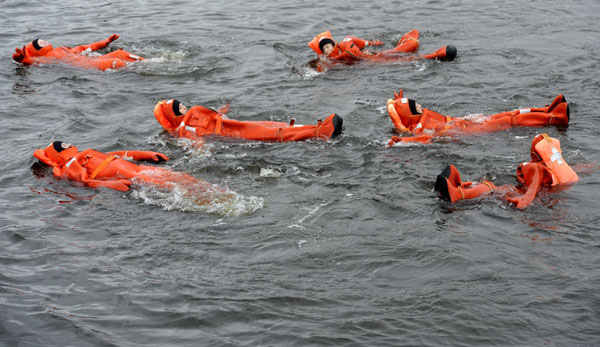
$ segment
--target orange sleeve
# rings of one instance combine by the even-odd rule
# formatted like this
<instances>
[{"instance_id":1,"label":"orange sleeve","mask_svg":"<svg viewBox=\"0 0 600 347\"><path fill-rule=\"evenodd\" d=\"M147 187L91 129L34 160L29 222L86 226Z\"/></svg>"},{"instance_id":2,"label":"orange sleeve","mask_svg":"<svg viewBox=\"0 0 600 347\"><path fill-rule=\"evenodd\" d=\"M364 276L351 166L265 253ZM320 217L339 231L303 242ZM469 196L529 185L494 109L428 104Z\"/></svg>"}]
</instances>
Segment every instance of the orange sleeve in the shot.
<instances>
[{"instance_id":1,"label":"orange sleeve","mask_svg":"<svg viewBox=\"0 0 600 347\"><path fill-rule=\"evenodd\" d=\"M363 55L362 51L360 49L353 41L349 40L350 41L343 41L338 45L342 52L347 54L357 59L360 59Z\"/></svg>"},{"instance_id":2,"label":"orange sleeve","mask_svg":"<svg viewBox=\"0 0 600 347\"><path fill-rule=\"evenodd\" d=\"M362 50L363 49L369 44L369 41L367 40L356 37L350 36L346 36L343 41L350 40L360 49Z\"/></svg>"},{"instance_id":3,"label":"orange sleeve","mask_svg":"<svg viewBox=\"0 0 600 347\"><path fill-rule=\"evenodd\" d=\"M105 48L110 42L108 39L107 39L100 41L96 42L86 45L82 45L74 47L69 49L72 53L80 53L86 50L94 51Z\"/></svg>"},{"instance_id":4,"label":"orange sleeve","mask_svg":"<svg viewBox=\"0 0 600 347\"><path fill-rule=\"evenodd\" d=\"M108 152L108 154L115 155L126 158L131 158L134 160L145 160L162 161L166 161L170 159L164 154L158 152L148 151L138 151L132 150L134 151L120 151Z\"/></svg>"},{"instance_id":5,"label":"orange sleeve","mask_svg":"<svg viewBox=\"0 0 600 347\"><path fill-rule=\"evenodd\" d=\"M129 190L129 185L132 183L128 180L113 180L109 181L97 180L89 180L83 183L85 184L89 187L94 188L100 187L104 187L120 191L125 191Z\"/></svg>"},{"instance_id":6,"label":"orange sleeve","mask_svg":"<svg viewBox=\"0 0 600 347\"><path fill-rule=\"evenodd\" d=\"M551 174L548 169L541 164L537 163L529 163L521 167L523 174L524 184L528 187L525 193L519 196L506 199L515 204L517 208L525 208L534 200L544 183L552 182Z\"/></svg>"}]
</instances>

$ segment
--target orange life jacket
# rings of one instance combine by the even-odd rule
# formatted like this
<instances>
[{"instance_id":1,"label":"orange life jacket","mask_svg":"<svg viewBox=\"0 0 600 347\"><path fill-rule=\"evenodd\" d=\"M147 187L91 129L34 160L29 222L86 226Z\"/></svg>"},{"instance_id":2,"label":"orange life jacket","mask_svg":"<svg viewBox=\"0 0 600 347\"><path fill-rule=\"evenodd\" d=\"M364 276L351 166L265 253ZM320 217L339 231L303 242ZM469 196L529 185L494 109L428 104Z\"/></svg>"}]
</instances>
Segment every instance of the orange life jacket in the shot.
<instances>
[{"instance_id":1,"label":"orange life jacket","mask_svg":"<svg viewBox=\"0 0 600 347\"><path fill-rule=\"evenodd\" d=\"M559 139L550 137L545 133L536 136L532 142L531 151L532 162L541 162L549 169L552 174L552 186L575 183L579 180L579 179L576 173L566 162L563 157Z\"/></svg>"},{"instance_id":2,"label":"orange life jacket","mask_svg":"<svg viewBox=\"0 0 600 347\"><path fill-rule=\"evenodd\" d=\"M96 68L102 70L124 68L128 62L135 62L145 59L123 50L117 50L104 55L96 56L89 56L84 54L106 47L109 43L106 39L89 45L83 45L72 48L64 46L55 48L50 44L37 50L32 41L21 51L25 54L20 61L23 65L29 65L41 63L52 63L63 62L72 65L85 68Z\"/></svg>"},{"instance_id":3,"label":"orange life jacket","mask_svg":"<svg viewBox=\"0 0 600 347\"><path fill-rule=\"evenodd\" d=\"M184 116L176 116L172 107L173 100L162 100L155 105L154 114L159 123L174 136L190 138L213 134L251 140L280 142L293 141L298 141L312 138L326 140L341 133L343 121L341 117L331 113L324 121L320 121L315 125L299 125L270 121L241 121L230 119L214 110L201 106L192 106Z\"/></svg>"}]
</instances>

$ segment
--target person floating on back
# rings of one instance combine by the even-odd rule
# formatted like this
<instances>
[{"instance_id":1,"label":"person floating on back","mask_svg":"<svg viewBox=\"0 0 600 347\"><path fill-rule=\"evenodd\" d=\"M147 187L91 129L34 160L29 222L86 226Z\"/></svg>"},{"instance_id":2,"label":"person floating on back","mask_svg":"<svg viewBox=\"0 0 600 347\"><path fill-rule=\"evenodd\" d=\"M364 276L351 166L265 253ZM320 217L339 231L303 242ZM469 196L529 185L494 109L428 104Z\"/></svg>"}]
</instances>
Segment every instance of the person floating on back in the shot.
<instances>
[{"instance_id":1,"label":"person floating on back","mask_svg":"<svg viewBox=\"0 0 600 347\"><path fill-rule=\"evenodd\" d=\"M562 156L560 141L545 134L540 134L533 139L531 147L531 161L519 164L516 177L521 186L517 187L511 185L495 186L491 181L484 181L480 183L462 182L459 171L454 165L450 165L443 170L441 174L437 176L434 189L440 198L454 203L461 200L472 199L491 192L501 193L503 198L512 203L518 208L526 208L543 188L565 187L580 180L574 170L567 164Z\"/></svg>"},{"instance_id":2,"label":"person floating on back","mask_svg":"<svg viewBox=\"0 0 600 347\"><path fill-rule=\"evenodd\" d=\"M200 183L207 186L211 185L184 173L180 173L159 167L136 164L124 159L135 160L152 160L157 162L170 160L167 156L159 152L145 151L120 151L104 153L93 149L87 149L80 152L76 146L60 141L54 141L45 148L34 150L34 157L44 164L51 167L55 176L79 182L90 188L104 187L120 191L127 191L133 180L146 184L150 184L164 188L169 188L177 184L187 185Z\"/></svg>"},{"instance_id":3,"label":"person floating on back","mask_svg":"<svg viewBox=\"0 0 600 347\"><path fill-rule=\"evenodd\" d=\"M516 126L525 126L530 127L552 125L568 125L570 117L569 107L564 96L560 94L548 105L543 107L514 110L486 116L476 115L465 117L450 117L423 107L412 99L405 98L401 89L398 93L394 93L395 98L387 100L387 110L394 127L395 132L410 135L406 137L393 136L388 145L400 142L409 142L430 143L435 137L446 136L454 136L467 134L498 131L507 129Z\"/></svg>"},{"instance_id":4,"label":"person floating on back","mask_svg":"<svg viewBox=\"0 0 600 347\"><path fill-rule=\"evenodd\" d=\"M338 135L342 132L343 119L335 114L331 114L323 121L319 120L316 125L296 125L293 119L289 123L270 121L241 121L230 119L224 114L228 112L228 106L216 111L202 106L193 106L189 110L178 100L172 99L159 101L156 105L153 112L155 117L165 130L169 131L173 136L194 139L211 134L259 141L276 142L299 141L309 139L316 139L325 140Z\"/></svg>"},{"instance_id":5,"label":"person floating on back","mask_svg":"<svg viewBox=\"0 0 600 347\"><path fill-rule=\"evenodd\" d=\"M104 48L120 37L114 34L104 40L86 45L71 47L62 46L55 48L49 43L41 39L36 39L21 48L16 48L13 54L13 60L24 65L60 63L64 63L79 67L88 68L94 68L102 70L123 68L129 63L136 62L145 59L120 49L103 55L91 53Z\"/></svg>"},{"instance_id":6,"label":"person floating on back","mask_svg":"<svg viewBox=\"0 0 600 347\"><path fill-rule=\"evenodd\" d=\"M363 60L372 61L388 61L403 60L426 59L452 60L456 57L457 51L455 46L450 45L442 47L433 53L419 56L410 56L399 54L416 52L419 47L419 31L415 29L402 36L395 48L382 51L368 51L364 49L369 46L378 46L383 45L383 42L376 40L372 41L350 36L345 37L342 41L338 42L334 41L329 30L318 35L307 44L318 56L326 58L332 62L341 61L343 62Z\"/></svg>"}]
</instances>

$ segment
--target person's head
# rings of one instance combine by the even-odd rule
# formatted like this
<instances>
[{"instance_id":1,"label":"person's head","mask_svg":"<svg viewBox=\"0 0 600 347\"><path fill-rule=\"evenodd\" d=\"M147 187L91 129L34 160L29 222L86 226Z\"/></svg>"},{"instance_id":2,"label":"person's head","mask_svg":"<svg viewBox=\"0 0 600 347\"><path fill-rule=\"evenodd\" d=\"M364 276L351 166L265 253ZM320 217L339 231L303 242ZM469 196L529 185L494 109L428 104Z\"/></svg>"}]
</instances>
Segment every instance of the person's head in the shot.
<instances>
[{"instance_id":1,"label":"person's head","mask_svg":"<svg viewBox=\"0 0 600 347\"><path fill-rule=\"evenodd\" d=\"M32 41L32 45L38 50L39 50L49 45L50 44L46 41L38 38Z\"/></svg>"},{"instance_id":2,"label":"person's head","mask_svg":"<svg viewBox=\"0 0 600 347\"><path fill-rule=\"evenodd\" d=\"M174 98L172 105L172 109L175 116L182 116L186 114L187 112L187 107L179 101L175 99Z\"/></svg>"},{"instance_id":3,"label":"person's head","mask_svg":"<svg viewBox=\"0 0 600 347\"><path fill-rule=\"evenodd\" d=\"M417 104L414 99L409 99L408 101L410 110L412 115L422 114L422 106L421 104Z\"/></svg>"},{"instance_id":4,"label":"person's head","mask_svg":"<svg viewBox=\"0 0 600 347\"><path fill-rule=\"evenodd\" d=\"M65 143L61 141L54 141L52 144L53 147L56 152L59 153L66 149L73 147L70 143Z\"/></svg>"},{"instance_id":5,"label":"person's head","mask_svg":"<svg viewBox=\"0 0 600 347\"><path fill-rule=\"evenodd\" d=\"M319 43L319 47L321 51L322 51L324 55L329 56L333 51L335 47L335 41L327 37L324 37L320 39Z\"/></svg>"},{"instance_id":6,"label":"person's head","mask_svg":"<svg viewBox=\"0 0 600 347\"><path fill-rule=\"evenodd\" d=\"M44 56L49 54L53 49L52 45L50 44L46 41L38 38L34 40L27 45L27 53L32 56Z\"/></svg>"},{"instance_id":7,"label":"person's head","mask_svg":"<svg viewBox=\"0 0 600 347\"><path fill-rule=\"evenodd\" d=\"M55 141L51 143L44 149L39 149L34 152L34 156L44 163L49 166L58 167L66 163L79 153L77 147L71 145L71 144L60 141Z\"/></svg>"}]
</instances>

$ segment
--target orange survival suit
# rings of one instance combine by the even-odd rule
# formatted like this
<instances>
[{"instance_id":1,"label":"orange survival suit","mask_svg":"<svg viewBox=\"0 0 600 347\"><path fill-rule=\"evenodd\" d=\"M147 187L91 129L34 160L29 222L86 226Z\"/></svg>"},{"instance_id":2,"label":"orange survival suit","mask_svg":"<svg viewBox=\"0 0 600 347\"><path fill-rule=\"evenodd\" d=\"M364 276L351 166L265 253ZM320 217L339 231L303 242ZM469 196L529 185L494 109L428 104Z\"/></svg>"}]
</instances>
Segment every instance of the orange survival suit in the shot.
<instances>
[{"instance_id":1,"label":"orange survival suit","mask_svg":"<svg viewBox=\"0 0 600 347\"><path fill-rule=\"evenodd\" d=\"M241 121L230 119L224 114L202 106L192 106L185 115L178 115L174 108L179 103L174 99L159 101L154 108L154 115L163 128L175 136L194 139L201 136L213 134L253 140L275 142L298 141L313 138L325 140L340 134L342 130L343 118L333 113L323 121L319 120L316 125L296 125L292 122L288 123L269 121Z\"/></svg>"},{"instance_id":2,"label":"orange survival suit","mask_svg":"<svg viewBox=\"0 0 600 347\"><path fill-rule=\"evenodd\" d=\"M525 126L568 125L570 116L569 107L564 96L560 93L548 106L537 108L519 109L486 116L480 115L473 117L449 117L425 108L419 114L414 100L403 97L403 93L401 89L398 93L394 93L395 98L387 100L387 110L396 132L400 133L404 132L416 136L403 137L393 136L389 143L391 145L398 142L414 142L429 143L436 136L449 136L461 134L499 131L515 126Z\"/></svg>"},{"instance_id":3,"label":"orange survival suit","mask_svg":"<svg viewBox=\"0 0 600 347\"><path fill-rule=\"evenodd\" d=\"M90 68L96 68L102 70L124 68L128 62L135 62L145 59L120 49L103 55L96 56L87 54L104 48L120 37L114 33L107 39L87 45L75 46L74 48L63 46L54 49L51 44L41 47L39 43L39 39L34 40L22 48L16 48L13 57L14 61L27 65L43 63L53 63L62 62L79 67Z\"/></svg>"},{"instance_id":4,"label":"orange survival suit","mask_svg":"<svg viewBox=\"0 0 600 347\"><path fill-rule=\"evenodd\" d=\"M84 184L89 187L105 187L121 191L127 191L132 183L130 179L135 179L162 187L171 187L172 183L196 183L200 181L189 175L175 172L162 168L131 163L123 158L130 158L134 160L144 160L165 161L170 159L162 153L147 151L121 151L104 153L91 149L87 149L81 152L76 147L72 146L65 149L61 148L62 142L56 141L45 148L34 151L34 156L43 163L52 167L55 176L67 178Z\"/></svg>"},{"instance_id":5,"label":"orange survival suit","mask_svg":"<svg viewBox=\"0 0 600 347\"><path fill-rule=\"evenodd\" d=\"M542 187L550 187L563 186L577 182L579 178L575 172L563 159L559 139L549 137L547 134L540 134L533 139L531 147L531 162L521 163L517 169L517 180L522 185L521 189L510 185L496 186L487 180L475 185L471 182L462 182L459 171L452 165L445 168L437 178L434 189L440 197L453 203L460 200L476 198L485 193L496 191L505 193L504 199L515 204L517 208L525 208L532 202Z\"/></svg>"},{"instance_id":6,"label":"orange survival suit","mask_svg":"<svg viewBox=\"0 0 600 347\"><path fill-rule=\"evenodd\" d=\"M308 46L320 56L324 56L323 49L324 44L330 43L334 45L333 51L327 57L332 60L347 61L353 61L365 59L372 61L385 61L402 59L410 61L410 57L400 56L396 53L406 53L415 52L419 46L419 31L415 29L402 36L395 48L379 52L373 52L361 51L368 46L378 46L384 43L378 40L372 41L366 40L350 36L345 37L341 42L337 43L333 40L330 31L326 31L318 35L309 42ZM457 52L456 47L449 45L441 48L433 53L414 58L454 60Z\"/></svg>"}]
</instances>

